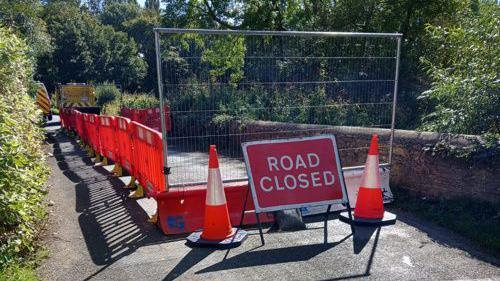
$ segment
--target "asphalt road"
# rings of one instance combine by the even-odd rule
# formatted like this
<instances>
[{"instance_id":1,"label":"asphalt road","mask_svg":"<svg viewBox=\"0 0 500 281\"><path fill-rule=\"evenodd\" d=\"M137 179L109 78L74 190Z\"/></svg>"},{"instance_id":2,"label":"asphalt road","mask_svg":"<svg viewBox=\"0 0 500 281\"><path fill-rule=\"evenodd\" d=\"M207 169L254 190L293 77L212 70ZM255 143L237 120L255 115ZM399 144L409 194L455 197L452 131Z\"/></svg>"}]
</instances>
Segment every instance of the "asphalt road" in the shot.
<instances>
[{"instance_id":1,"label":"asphalt road","mask_svg":"<svg viewBox=\"0 0 500 281\"><path fill-rule=\"evenodd\" d=\"M108 174L109 167L98 167L81 151L76 143L59 130L56 118L47 128L51 153L48 163L52 169L49 198L54 203L50 208L49 222L43 238L51 256L39 267L39 273L43 280L274 280L332 280L357 279L382 280L462 280L467 279L500 280L499 259L484 253L466 240L431 224L417 220L408 214L399 214L399 220L396 225L379 229L359 228L352 236L350 227L340 222L332 215L329 221L329 244L323 244L323 223L312 218L307 223L308 230L292 232L277 232L265 228L266 245L261 247L257 229L248 229L250 235L241 247L229 250L192 249L185 245L184 237L166 237L157 228L146 221L154 206L153 200L143 199L138 201L127 198L128 192L120 188L124 182Z\"/></svg>"}]
</instances>

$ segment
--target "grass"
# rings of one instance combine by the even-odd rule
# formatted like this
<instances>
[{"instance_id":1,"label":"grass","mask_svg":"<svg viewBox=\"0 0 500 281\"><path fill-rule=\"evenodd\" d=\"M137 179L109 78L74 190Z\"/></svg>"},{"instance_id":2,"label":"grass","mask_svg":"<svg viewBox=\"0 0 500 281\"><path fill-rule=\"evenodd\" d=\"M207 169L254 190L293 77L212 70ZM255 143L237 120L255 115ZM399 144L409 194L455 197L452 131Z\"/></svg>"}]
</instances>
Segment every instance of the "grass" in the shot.
<instances>
[{"instance_id":1,"label":"grass","mask_svg":"<svg viewBox=\"0 0 500 281\"><path fill-rule=\"evenodd\" d=\"M449 229L473 241L488 250L494 253L500 253L500 203L492 203L476 200L469 198L445 199L430 199L413 194L401 188L395 188L392 190L396 199L392 206L394 208L411 213L423 219L429 220L441 226Z\"/></svg>"},{"instance_id":2,"label":"grass","mask_svg":"<svg viewBox=\"0 0 500 281\"><path fill-rule=\"evenodd\" d=\"M30 281L34 281L38 280L34 267L29 265L20 265L16 264L8 267L0 271L0 280L5 281L16 281L21 280Z\"/></svg>"},{"instance_id":3,"label":"grass","mask_svg":"<svg viewBox=\"0 0 500 281\"><path fill-rule=\"evenodd\" d=\"M16 262L11 263L7 266L3 268L0 268L0 281L38 281L39 279L36 270L42 260L48 257L49 253L47 249L43 247L37 242L35 245L34 251L29 254L29 255L24 257L22 261L20 260Z\"/></svg>"}]
</instances>

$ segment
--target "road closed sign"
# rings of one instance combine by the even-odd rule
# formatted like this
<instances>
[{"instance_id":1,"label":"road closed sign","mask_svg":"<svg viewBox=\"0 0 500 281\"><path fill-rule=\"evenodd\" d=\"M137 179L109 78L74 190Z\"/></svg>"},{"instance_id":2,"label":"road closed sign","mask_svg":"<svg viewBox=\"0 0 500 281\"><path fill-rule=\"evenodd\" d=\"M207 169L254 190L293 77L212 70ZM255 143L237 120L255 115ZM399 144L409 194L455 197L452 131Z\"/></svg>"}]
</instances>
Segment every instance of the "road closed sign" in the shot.
<instances>
[{"instance_id":1,"label":"road closed sign","mask_svg":"<svg viewBox=\"0 0 500 281\"><path fill-rule=\"evenodd\" d=\"M335 137L331 135L277 140L272 140L249 142L242 144L248 176L256 211L263 212L322 205L337 204L347 201L344 184Z\"/></svg>"}]
</instances>

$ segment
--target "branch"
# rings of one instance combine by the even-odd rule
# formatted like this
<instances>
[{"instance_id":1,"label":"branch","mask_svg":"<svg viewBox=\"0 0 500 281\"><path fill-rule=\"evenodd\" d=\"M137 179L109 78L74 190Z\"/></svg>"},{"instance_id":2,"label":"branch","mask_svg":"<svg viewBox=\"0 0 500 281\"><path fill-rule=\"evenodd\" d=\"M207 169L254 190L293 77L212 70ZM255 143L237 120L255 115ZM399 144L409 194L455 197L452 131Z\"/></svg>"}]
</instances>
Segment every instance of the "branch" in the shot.
<instances>
[{"instance_id":1,"label":"branch","mask_svg":"<svg viewBox=\"0 0 500 281\"><path fill-rule=\"evenodd\" d=\"M238 29L241 27L239 26L232 25L225 21L217 17L215 10L210 5L208 2L208 0L204 0L205 7L207 8L207 12L210 17L210 18L222 26L229 29Z\"/></svg>"}]
</instances>

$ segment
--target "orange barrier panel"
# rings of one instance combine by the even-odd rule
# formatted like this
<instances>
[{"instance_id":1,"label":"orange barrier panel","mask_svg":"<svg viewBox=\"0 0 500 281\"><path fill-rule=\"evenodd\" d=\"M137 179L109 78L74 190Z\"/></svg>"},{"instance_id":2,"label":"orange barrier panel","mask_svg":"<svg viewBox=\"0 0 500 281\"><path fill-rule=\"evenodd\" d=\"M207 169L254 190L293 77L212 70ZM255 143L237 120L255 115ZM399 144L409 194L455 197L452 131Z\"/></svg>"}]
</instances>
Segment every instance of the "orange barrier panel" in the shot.
<instances>
[{"instance_id":1,"label":"orange barrier panel","mask_svg":"<svg viewBox=\"0 0 500 281\"><path fill-rule=\"evenodd\" d=\"M161 131L161 117L159 108L137 109L122 108L120 112L122 116L144 125L158 131ZM166 131L170 131L171 129L170 109L168 106L164 106L164 111L166 119Z\"/></svg>"},{"instance_id":2,"label":"orange barrier panel","mask_svg":"<svg viewBox=\"0 0 500 281\"><path fill-rule=\"evenodd\" d=\"M168 192L164 192L157 195L155 199L158 203L158 219L160 227L163 233L167 235L193 232L203 227L206 195L207 190L206 185L200 185L196 186L191 186L180 188L170 188ZM237 226L240 222L242 209L249 184L245 181L232 183L224 184L224 189L227 202L230 219L233 226ZM245 225L254 225L257 223L251 194L248 194L248 198L246 206L246 210L243 223ZM273 215L269 213L264 213L260 215L261 222L270 222L274 221Z\"/></svg>"},{"instance_id":3,"label":"orange barrier panel","mask_svg":"<svg viewBox=\"0 0 500 281\"><path fill-rule=\"evenodd\" d=\"M135 176L133 154L132 132L130 123L131 123L130 119L123 117L115 116L116 128L116 136L118 152L117 161L124 168L133 176Z\"/></svg>"},{"instance_id":4,"label":"orange barrier panel","mask_svg":"<svg viewBox=\"0 0 500 281\"><path fill-rule=\"evenodd\" d=\"M81 114L82 124L82 133L80 137L85 144L90 145L89 132L88 134L89 126L89 114L85 113L83 113Z\"/></svg>"},{"instance_id":5,"label":"orange barrier panel","mask_svg":"<svg viewBox=\"0 0 500 281\"><path fill-rule=\"evenodd\" d=\"M163 159L161 134L155 130L123 117L100 116L95 114L90 114L66 110L63 114L67 125L71 127L72 117L75 121L73 125L83 142L90 145L97 152L103 152L103 155L119 163L132 175L136 177L139 182L145 189L147 197L154 197L158 204L159 225L164 234L177 234L195 231L203 226L204 210L204 204L206 196L206 185L192 186L180 188L173 188L165 192L165 178L163 174ZM238 225L240 221L242 208L248 188L248 182L240 182L225 184L224 189L227 200L229 215L233 225ZM247 211L243 224L248 225L256 224L253 201L249 193L246 209ZM274 220L273 216L269 214L264 214L260 217L262 222L270 222ZM111 139L115 144L108 143Z\"/></svg>"},{"instance_id":6,"label":"orange barrier panel","mask_svg":"<svg viewBox=\"0 0 500 281\"><path fill-rule=\"evenodd\" d=\"M159 193L165 191L165 178L163 172L162 138L159 132L133 121L131 125L134 158L133 161L136 173L136 177L141 185L145 188L146 193L148 197L154 197Z\"/></svg>"},{"instance_id":7,"label":"orange barrier panel","mask_svg":"<svg viewBox=\"0 0 500 281\"><path fill-rule=\"evenodd\" d=\"M89 142L89 143L92 148L96 153L100 153L99 129L99 115L93 114L88 114L87 131L86 131L88 136Z\"/></svg>"},{"instance_id":8,"label":"orange barrier panel","mask_svg":"<svg viewBox=\"0 0 500 281\"><path fill-rule=\"evenodd\" d=\"M117 143L116 145L117 140L115 132L115 118L111 116L107 116L99 115L99 126L98 135L100 142L100 154L105 157L115 162L117 158Z\"/></svg>"},{"instance_id":9,"label":"orange barrier panel","mask_svg":"<svg viewBox=\"0 0 500 281\"><path fill-rule=\"evenodd\" d=\"M75 120L76 132L82 141L83 141L83 116L81 112L75 110L74 112L75 116Z\"/></svg>"}]
</instances>

